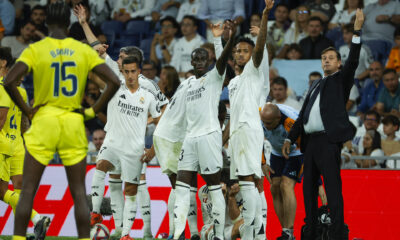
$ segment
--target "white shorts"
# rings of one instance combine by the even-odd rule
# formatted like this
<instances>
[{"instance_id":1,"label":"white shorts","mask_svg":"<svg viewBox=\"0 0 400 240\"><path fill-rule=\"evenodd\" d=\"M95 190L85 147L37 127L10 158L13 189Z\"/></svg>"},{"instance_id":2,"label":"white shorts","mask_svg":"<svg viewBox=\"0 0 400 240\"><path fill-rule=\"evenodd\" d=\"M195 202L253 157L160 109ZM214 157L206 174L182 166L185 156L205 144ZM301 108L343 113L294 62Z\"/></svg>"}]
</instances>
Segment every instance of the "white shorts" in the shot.
<instances>
[{"instance_id":1,"label":"white shorts","mask_svg":"<svg viewBox=\"0 0 400 240\"><path fill-rule=\"evenodd\" d=\"M182 142L171 142L167 140L164 138L156 136L153 136L153 143L156 155L157 158L161 168L162 172L168 175L175 174L177 173L178 165L178 161L182 147Z\"/></svg>"},{"instance_id":2,"label":"white shorts","mask_svg":"<svg viewBox=\"0 0 400 240\"><path fill-rule=\"evenodd\" d=\"M264 138L262 129L260 130L253 129L248 126L248 124L242 124L238 129L234 130L230 138L230 142L229 146L231 154L231 164L230 168L231 174L231 179L237 179L238 176L245 176L254 175L256 179L261 177L261 164L263 145Z\"/></svg>"},{"instance_id":3,"label":"white shorts","mask_svg":"<svg viewBox=\"0 0 400 240\"><path fill-rule=\"evenodd\" d=\"M220 132L215 131L209 134L197 137L188 137L184 140L178 164L178 171L182 170L199 172L201 174L205 175L212 174L216 173L222 169L223 162L222 159L222 136Z\"/></svg>"},{"instance_id":4,"label":"white shorts","mask_svg":"<svg viewBox=\"0 0 400 240\"><path fill-rule=\"evenodd\" d=\"M121 180L134 184L139 184L140 180L140 176L143 169L143 164L140 160L142 155L138 155L130 154L123 153L112 147L107 146L103 145L101 148L97 157L98 160L106 160L110 162L114 167L110 172L110 174L121 174Z\"/></svg>"}]
</instances>

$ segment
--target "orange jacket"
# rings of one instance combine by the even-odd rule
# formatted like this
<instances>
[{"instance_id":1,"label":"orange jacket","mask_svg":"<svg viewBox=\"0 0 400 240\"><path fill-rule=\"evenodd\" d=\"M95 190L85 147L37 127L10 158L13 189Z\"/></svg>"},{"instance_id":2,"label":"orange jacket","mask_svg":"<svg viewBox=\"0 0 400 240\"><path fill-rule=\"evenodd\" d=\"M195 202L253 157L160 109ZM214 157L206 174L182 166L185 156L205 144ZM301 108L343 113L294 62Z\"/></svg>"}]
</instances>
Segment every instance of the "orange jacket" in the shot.
<instances>
[{"instance_id":1,"label":"orange jacket","mask_svg":"<svg viewBox=\"0 0 400 240\"><path fill-rule=\"evenodd\" d=\"M399 74L400 70L400 49L399 47L395 47L391 50L387 63L386 68L390 68L395 69Z\"/></svg>"}]
</instances>

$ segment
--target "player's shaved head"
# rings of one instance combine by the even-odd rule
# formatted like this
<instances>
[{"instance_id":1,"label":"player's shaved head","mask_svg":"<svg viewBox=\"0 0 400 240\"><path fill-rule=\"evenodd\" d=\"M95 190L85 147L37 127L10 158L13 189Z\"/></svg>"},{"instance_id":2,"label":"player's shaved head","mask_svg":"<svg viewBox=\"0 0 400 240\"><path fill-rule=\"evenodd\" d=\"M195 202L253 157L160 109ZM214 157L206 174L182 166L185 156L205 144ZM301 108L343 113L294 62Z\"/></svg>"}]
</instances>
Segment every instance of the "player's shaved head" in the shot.
<instances>
[{"instance_id":1,"label":"player's shaved head","mask_svg":"<svg viewBox=\"0 0 400 240\"><path fill-rule=\"evenodd\" d=\"M265 127L270 130L276 128L280 122L281 114L279 109L278 106L272 103L266 103L263 108L260 114L262 122L263 122Z\"/></svg>"}]
</instances>

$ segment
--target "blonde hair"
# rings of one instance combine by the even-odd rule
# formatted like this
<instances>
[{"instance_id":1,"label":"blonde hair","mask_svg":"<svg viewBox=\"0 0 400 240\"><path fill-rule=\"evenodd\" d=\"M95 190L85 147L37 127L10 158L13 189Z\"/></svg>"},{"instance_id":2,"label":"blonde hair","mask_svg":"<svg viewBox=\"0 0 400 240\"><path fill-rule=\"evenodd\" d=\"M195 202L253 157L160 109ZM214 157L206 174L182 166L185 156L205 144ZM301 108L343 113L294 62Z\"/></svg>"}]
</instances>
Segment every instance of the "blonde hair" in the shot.
<instances>
[{"instance_id":1,"label":"blonde hair","mask_svg":"<svg viewBox=\"0 0 400 240\"><path fill-rule=\"evenodd\" d=\"M295 28L295 41L297 42L298 35L300 34L300 25L298 21L298 12L300 8L305 8L308 12L308 17L310 17L311 13L310 15L310 10L307 6L303 5L301 5L297 7L296 10Z\"/></svg>"}]
</instances>

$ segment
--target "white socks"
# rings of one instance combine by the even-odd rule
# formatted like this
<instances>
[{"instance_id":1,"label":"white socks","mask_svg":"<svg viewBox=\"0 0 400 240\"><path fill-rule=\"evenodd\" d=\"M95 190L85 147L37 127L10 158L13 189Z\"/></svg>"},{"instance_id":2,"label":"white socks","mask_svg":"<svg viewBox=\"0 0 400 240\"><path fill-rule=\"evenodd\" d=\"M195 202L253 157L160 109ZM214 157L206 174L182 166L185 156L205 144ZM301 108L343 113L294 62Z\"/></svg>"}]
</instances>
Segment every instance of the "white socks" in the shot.
<instances>
[{"instance_id":1,"label":"white socks","mask_svg":"<svg viewBox=\"0 0 400 240\"><path fill-rule=\"evenodd\" d=\"M265 233L266 233L267 219L267 203L264 191L260 193L259 193L261 197L262 210L263 224Z\"/></svg>"},{"instance_id":2,"label":"white socks","mask_svg":"<svg viewBox=\"0 0 400 240\"><path fill-rule=\"evenodd\" d=\"M118 179L109 178L109 186L111 202L111 207L115 224L116 231L118 230L122 230L123 211L124 207L124 197L122 187L122 180Z\"/></svg>"},{"instance_id":3,"label":"white socks","mask_svg":"<svg viewBox=\"0 0 400 240\"><path fill-rule=\"evenodd\" d=\"M171 187L171 191L168 200L168 205L169 223L169 235L173 235L174 233L174 214L175 196L175 189L172 189Z\"/></svg>"},{"instance_id":4,"label":"white socks","mask_svg":"<svg viewBox=\"0 0 400 240\"><path fill-rule=\"evenodd\" d=\"M263 224L263 219L262 214L263 216L262 208L261 197L259 193L257 188L254 188L255 195L257 196L256 201L256 212L254 229L255 233L255 239L258 240L264 240L266 239L265 234L265 230Z\"/></svg>"},{"instance_id":5,"label":"white socks","mask_svg":"<svg viewBox=\"0 0 400 240\"><path fill-rule=\"evenodd\" d=\"M129 196L125 195L125 204L123 212L123 228L121 237L129 234L136 216L136 207L137 209L136 200L136 195L134 196Z\"/></svg>"},{"instance_id":6,"label":"white socks","mask_svg":"<svg viewBox=\"0 0 400 240\"><path fill-rule=\"evenodd\" d=\"M197 188L193 187L191 187L190 190L190 205L188 217L188 223L191 235L191 236L198 235L199 235L198 231L197 220L197 204L196 200Z\"/></svg>"},{"instance_id":7,"label":"white socks","mask_svg":"<svg viewBox=\"0 0 400 240\"><path fill-rule=\"evenodd\" d=\"M255 193L255 186L253 182L245 181L239 181L240 190L243 198L243 204L242 213L244 221L244 224L242 225L241 238L243 240L252 239L250 240L254 239L254 224L256 212L256 208L257 200L259 199L259 195Z\"/></svg>"},{"instance_id":8,"label":"white socks","mask_svg":"<svg viewBox=\"0 0 400 240\"><path fill-rule=\"evenodd\" d=\"M104 193L105 185L105 179L106 173L102 171L96 169L93 176L92 183L91 191L92 201L93 208L92 211L93 212L100 214L100 209Z\"/></svg>"},{"instance_id":9,"label":"white socks","mask_svg":"<svg viewBox=\"0 0 400 240\"><path fill-rule=\"evenodd\" d=\"M186 221L190 205L190 185L187 184L177 180L176 185L175 191L176 199L175 197L174 218L174 228L175 226L174 235L174 239L178 239L184 230L185 229Z\"/></svg>"},{"instance_id":10,"label":"white socks","mask_svg":"<svg viewBox=\"0 0 400 240\"><path fill-rule=\"evenodd\" d=\"M224 197L222 191L221 185L214 185L212 186L208 186L210 197L211 195L212 207L212 214L214 222L214 227L215 237L217 237L222 240L224 237L225 215L226 205Z\"/></svg>"},{"instance_id":11,"label":"white socks","mask_svg":"<svg viewBox=\"0 0 400 240\"><path fill-rule=\"evenodd\" d=\"M152 236L151 227L151 214L150 197L146 184L146 180L140 180L140 183L138 187L138 192L137 197L138 195L138 201L140 208L144 225L143 227L144 231L144 236L148 237Z\"/></svg>"}]
</instances>

